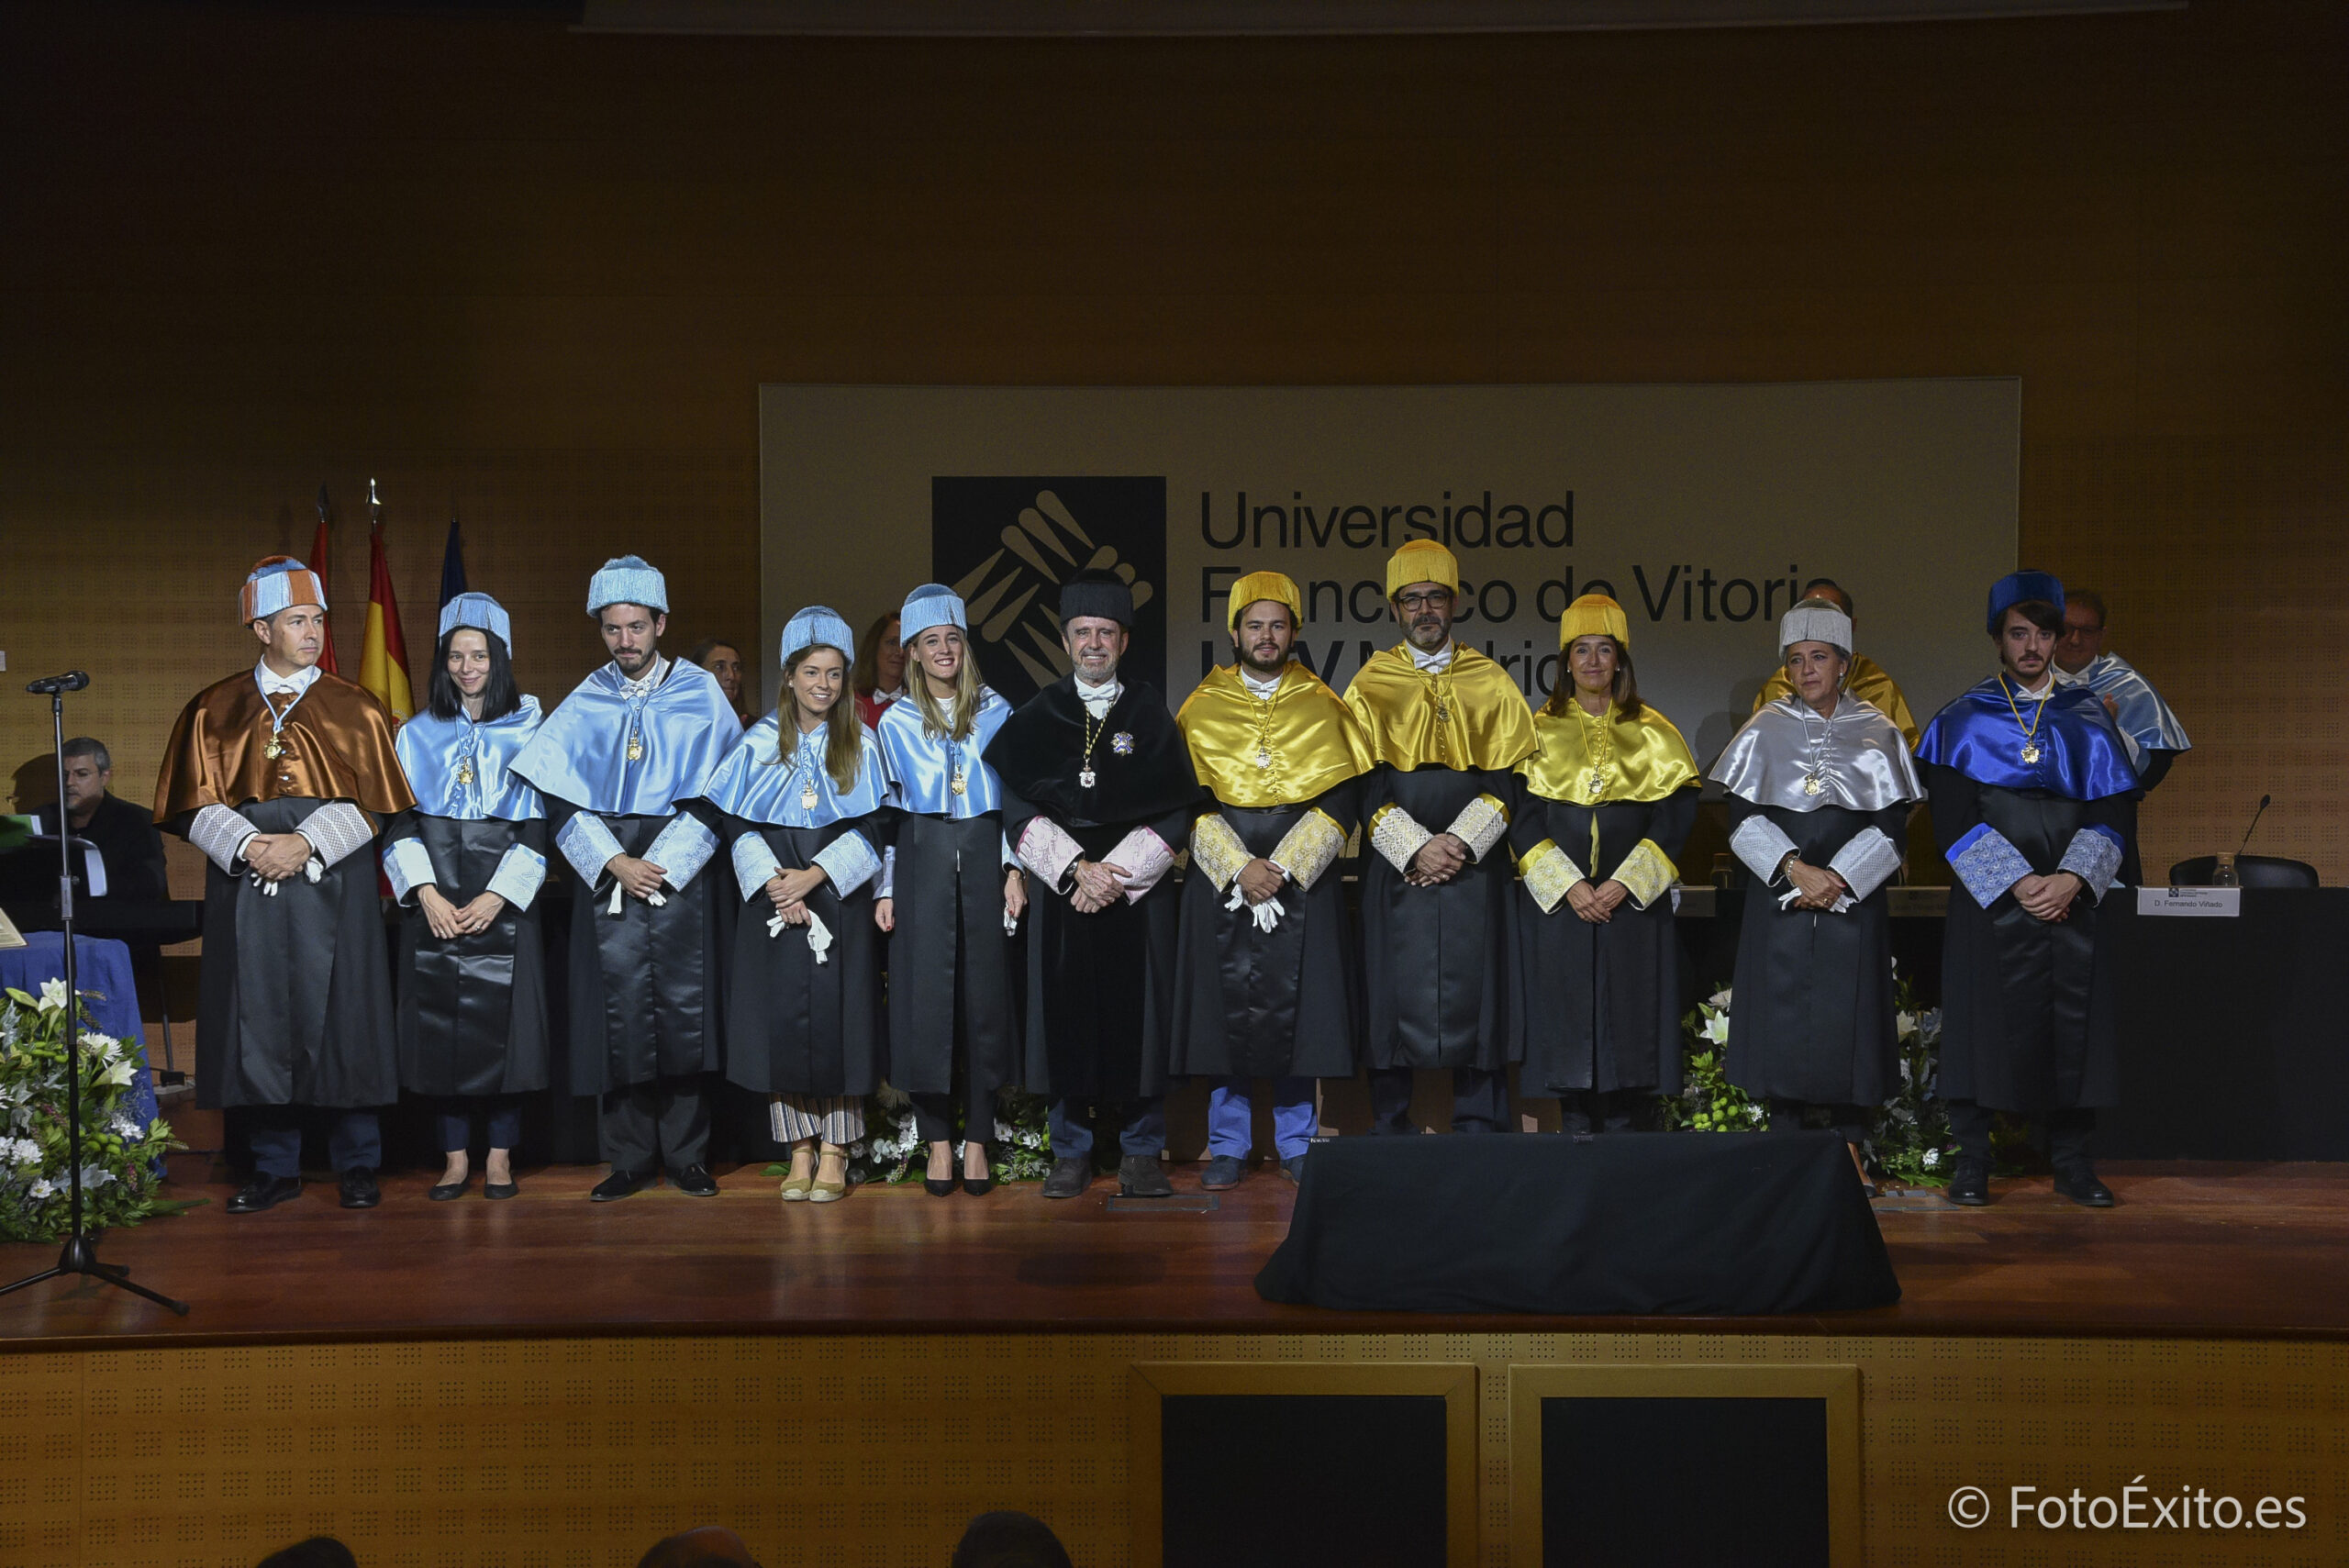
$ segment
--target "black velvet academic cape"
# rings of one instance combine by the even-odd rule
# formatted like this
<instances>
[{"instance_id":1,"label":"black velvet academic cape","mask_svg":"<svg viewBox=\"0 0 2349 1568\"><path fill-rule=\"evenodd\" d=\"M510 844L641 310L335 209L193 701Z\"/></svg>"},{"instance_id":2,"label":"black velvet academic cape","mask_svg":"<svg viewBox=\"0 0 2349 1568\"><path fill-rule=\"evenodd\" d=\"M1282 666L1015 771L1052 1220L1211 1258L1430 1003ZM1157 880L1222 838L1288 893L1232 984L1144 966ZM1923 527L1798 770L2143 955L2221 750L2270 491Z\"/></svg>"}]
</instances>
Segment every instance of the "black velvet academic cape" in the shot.
<instances>
[{"instance_id":1,"label":"black velvet academic cape","mask_svg":"<svg viewBox=\"0 0 2349 1568\"><path fill-rule=\"evenodd\" d=\"M1939 1095L2033 1117L2059 1108L2107 1106L2118 1104L2115 922L2103 917L2098 902L2084 891L2061 922L2043 922L2026 912L2009 891L1985 909L1959 880L1950 889L1943 951L1943 1005ZM2054 873L2076 831L2092 825L2125 831L2133 816L2128 794L2084 802L2049 794L1984 785L1952 767L1920 762L1942 851L1985 821L2009 840L2040 875Z\"/></svg>"},{"instance_id":2,"label":"black velvet academic cape","mask_svg":"<svg viewBox=\"0 0 2349 1568\"><path fill-rule=\"evenodd\" d=\"M1003 930L1005 869L1001 862L1002 816L997 811L959 820L894 810L887 824L896 850L893 929L887 940L889 1064L892 1086L910 1094L951 1093L959 1040L972 1083L989 1093L1019 1081L1019 1040L1012 982L1017 940Z\"/></svg>"},{"instance_id":3,"label":"black velvet academic cape","mask_svg":"<svg viewBox=\"0 0 2349 1568\"><path fill-rule=\"evenodd\" d=\"M1520 1094L1533 1097L1570 1090L1649 1089L1677 1095L1682 1084L1680 1024L1686 983L1670 895L1660 895L1644 910L1626 898L1604 925L1581 920L1564 898L1546 915L1520 884L1516 894L1521 1000L1518 1010L1522 1054ZM1536 795L1518 777L1508 848L1520 856L1546 840L1554 841L1597 884L1606 881L1644 838L1675 863L1694 822L1699 788L1692 784L1658 801L1579 806ZM1598 851L1592 851L1593 818L1598 825Z\"/></svg>"},{"instance_id":4,"label":"black velvet academic cape","mask_svg":"<svg viewBox=\"0 0 2349 1568\"><path fill-rule=\"evenodd\" d=\"M724 840L685 889L665 892L662 906L625 895L618 917L609 912L613 878L602 870L591 884L559 854L574 893L569 962L570 1083L574 1094L596 1095L654 1080L716 1071L723 1062L724 944L732 929L734 888L728 854L729 841ZM630 857L642 858L674 813L655 816L598 816ZM556 837L573 808L550 795L550 839ZM722 833L723 816L696 807L706 825Z\"/></svg>"},{"instance_id":5,"label":"black velvet academic cape","mask_svg":"<svg viewBox=\"0 0 2349 1568\"><path fill-rule=\"evenodd\" d=\"M1081 1104L1118 1105L1161 1093L1165 1087L1177 948L1178 891L1170 872L1139 900L1119 900L1097 914L1077 913L1064 890L1046 889L1031 879L1028 941L1029 988L1023 1058L1024 1087ZM1082 787L1086 716L1070 675L1043 689L1008 719L984 754L1005 787L1005 828L1015 847L1036 817L1049 817L1076 841L1085 859L1099 862L1135 828L1149 828L1172 849L1181 847L1200 793L1185 742L1154 687L1129 683L1100 725L1091 758L1097 785Z\"/></svg>"},{"instance_id":6,"label":"black velvet academic cape","mask_svg":"<svg viewBox=\"0 0 2349 1568\"><path fill-rule=\"evenodd\" d=\"M1230 895L1194 867L1183 893L1171 1072L1174 1074L1350 1077L1355 1070L1363 1018L1358 950L1353 938L1340 868L1333 862L1308 890L1285 884L1276 897L1285 911L1271 932L1260 931L1249 906L1225 907ZM1254 857L1269 857L1296 822L1317 806L1350 834L1355 824L1359 780L1348 780L1307 803L1263 808L1215 807Z\"/></svg>"},{"instance_id":7,"label":"black velvet academic cape","mask_svg":"<svg viewBox=\"0 0 2349 1568\"><path fill-rule=\"evenodd\" d=\"M396 1048L389 965L377 898L375 857L365 848L343 858L314 884L300 873L264 895L243 872L231 876L207 862L198 1009L197 1104L204 1108L287 1104L361 1108L397 1099ZM325 800L283 796L244 803L238 810L261 831L273 834L295 830Z\"/></svg>"},{"instance_id":8,"label":"black velvet academic cape","mask_svg":"<svg viewBox=\"0 0 2349 1568\"><path fill-rule=\"evenodd\" d=\"M769 935L774 905L763 890L736 910L727 1002L727 1078L752 1092L860 1096L874 1093L889 1068L881 1005L882 940L874 921L872 880L843 897L828 878L807 896L807 907L825 923L834 939L822 964L816 962L806 926L784 926L779 935ZM847 818L818 828L797 828L729 819L725 834L727 850L744 833L757 833L785 872L811 868L815 857L836 840L867 826L869 818ZM739 892L723 852L703 874L719 873L729 891Z\"/></svg>"},{"instance_id":9,"label":"black velvet academic cape","mask_svg":"<svg viewBox=\"0 0 2349 1568\"><path fill-rule=\"evenodd\" d=\"M399 935L397 1024L400 1086L412 1093L450 1097L528 1093L548 1087L550 1055L543 943L538 898L527 910L508 903L486 929L445 941L433 936L419 900L405 910ZM519 841L544 857L547 848L544 820L460 819L410 810L387 824L383 843L418 838L432 862L435 887L460 908L484 892L508 848Z\"/></svg>"},{"instance_id":10,"label":"black velvet academic cape","mask_svg":"<svg viewBox=\"0 0 2349 1568\"><path fill-rule=\"evenodd\" d=\"M1899 1088L1898 1041L1892 983L1888 881L1842 914L1780 906L1785 881L1768 886L1753 878L1745 888L1732 986L1732 1021L1724 1062L1727 1077L1749 1095L1821 1105L1875 1106L1892 1099ZM1823 869L1851 839L1873 825L1898 848L1905 842L1909 802L1868 813L1830 804L1804 813L1731 796L1727 800L1731 830L1756 813L1765 817L1791 839L1803 863Z\"/></svg>"},{"instance_id":11,"label":"black velvet academic cape","mask_svg":"<svg viewBox=\"0 0 2349 1568\"><path fill-rule=\"evenodd\" d=\"M1504 844L1498 842L1482 862L1470 862L1450 881L1431 888L1412 885L1383 855L1366 845L1362 857L1361 908L1365 958L1366 1062L1371 1068L1504 1068L1517 1058L1513 1035L1515 914L1512 906L1513 864ZM1390 800L1431 833L1442 833L1478 795L1489 795L1505 805L1513 798L1514 774L1505 770L1456 770L1431 763L1405 773L1383 762L1363 778L1362 820L1367 825Z\"/></svg>"}]
</instances>

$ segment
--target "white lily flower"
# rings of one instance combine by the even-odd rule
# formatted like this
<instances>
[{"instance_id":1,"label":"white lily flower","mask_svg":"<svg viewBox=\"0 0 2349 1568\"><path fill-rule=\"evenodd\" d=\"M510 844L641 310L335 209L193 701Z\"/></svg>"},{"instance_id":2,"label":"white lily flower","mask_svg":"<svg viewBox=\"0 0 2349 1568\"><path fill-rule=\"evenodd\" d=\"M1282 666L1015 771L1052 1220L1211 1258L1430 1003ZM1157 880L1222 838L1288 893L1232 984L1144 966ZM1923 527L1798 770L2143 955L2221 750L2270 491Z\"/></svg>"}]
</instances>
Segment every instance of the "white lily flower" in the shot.
<instances>
[{"instance_id":1,"label":"white lily flower","mask_svg":"<svg viewBox=\"0 0 2349 1568\"><path fill-rule=\"evenodd\" d=\"M64 981L61 977L42 981L39 1008L43 1012L61 1012L66 1005L67 994Z\"/></svg>"}]
</instances>

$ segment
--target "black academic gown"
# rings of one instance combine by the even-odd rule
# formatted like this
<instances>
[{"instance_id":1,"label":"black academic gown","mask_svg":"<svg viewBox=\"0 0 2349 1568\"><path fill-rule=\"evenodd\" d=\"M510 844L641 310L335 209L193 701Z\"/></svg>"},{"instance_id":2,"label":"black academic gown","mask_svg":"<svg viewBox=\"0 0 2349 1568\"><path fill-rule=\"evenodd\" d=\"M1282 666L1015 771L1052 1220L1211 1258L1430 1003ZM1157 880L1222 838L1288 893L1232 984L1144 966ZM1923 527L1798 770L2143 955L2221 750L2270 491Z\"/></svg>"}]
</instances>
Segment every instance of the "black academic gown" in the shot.
<instances>
[{"instance_id":1,"label":"black academic gown","mask_svg":"<svg viewBox=\"0 0 2349 1568\"><path fill-rule=\"evenodd\" d=\"M445 1097L532 1093L548 1087L550 1069L544 947L538 898L523 910L509 902L485 930L445 941L433 936L419 901L406 907L400 927L397 1019L400 1085L409 1092ZM544 857L548 851L544 819L512 821L493 817L465 820L410 811L401 813L384 828L384 846L406 838L418 838L432 861L435 886L460 908L485 891L507 850L518 841Z\"/></svg>"},{"instance_id":2,"label":"black academic gown","mask_svg":"<svg viewBox=\"0 0 2349 1568\"><path fill-rule=\"evenodd\" d=\"M896 850L893 929L887 939L889 1051L892 1085L909 1094L946 1094L952 1091L957 1039L963 1040L974 1088L988 1094L1019 1081L1021 1067L1012 977L1017 940L1003 929L1006 870L1001 859L1003 816L996 811L962 819L891 810L885 824Z\"/></svg>"},{"instance_id":3,"label":"black academic gown","mask_svg":"<svg viewBox=\"0 0 2349 1568\"><path fill-rule=\"evenodd\" d=\"M88 824L69 833L96 846L102 855L107 885L106 898L121 903L155 903L169 897L167 865L161 839L150 811L109 793L101 796ZM39 808L38 818L40 833L56 834L60 817L59 806L53 804ZM56 855L49 856L53 869Z\"/></svg>"},{"instance_id":4,"label":"black academic gown","mask_svg":"<svg viewBox=\"0 0 2349 1568\"><path fill-rule=\"evenodd\" d=\"M1366 956L1366 1062L1371 1068L1471 1068L1499 1072L1514 1060L1510 951L1515 939L1512 863L1503 845L1497 844L1482 862L1471 862L1452 880L1432 888L1415 886L1381 854L1366 847L1361 858L1361 911ZM1368 825L1390 801L1432 834L1443 832L1477 796L1488 795L1506 805L1514 795L1514 774L1505 770L1456 770L1431 763L1404 773L1384 762L1363 778L1362 820Z\"/></svg>"},{"instance_id":5,"label":"black academic gown","mask_svg":"<svg viewBox=\"0 0 2349 1568\"><path fill-rule=\"evenodd\" d=\"M1745 889L1733 980L1733 1020L1726 1051L1725 1074L1749 1095L1820 1105L1876 1106L1894 1098L1899 1090L1898 1052L1891 970L1888 881L1842 914L1780 906L1786 883L1766 886L1755 878ZM1904 844L1910 802L1870 813L1833 805L1801 812L1776 806L1763 806L1732 795L1728 799L1730 828L1760 813L1791 839L1803 863L1824 868L1854 837L1873 825L1897 848Z\"/></svg>"},{"instance_id":6,"label":"black academic gown","mask_svg":"<svg viewBox=\"0 0 2349 1568\"><path fill-rule=\"evenodd\" d=\"M602 870L591 884L560 855L573 895L569 967L570 1088L575 1095L600 1095L636 1084L716 1071L722 1062L725 940L731 934L734 888L729 873L723 816L704 806L694 813L722 838L718 851L685 889L665 892L663 906L624 895L618 917L608 912L613 878ZM658 816L600 816L626 854L641 859L674 813ZM549 839L554 842L574 807L549 796Z\"/></svg>"},{"instance_id":7,"label":"black academic gown","mask_svg":"<svg viewBox=\"0 0 2349 1568\"><path fill-rule=\"evenodd\" d=\"M1166 1084L1178 940L1179 889L1170 873L1138 900L1120 899L1096 914L1076 912L1065 893L1031 883L1023 1074L1027 1090L1081 1104L1119 1105L1159 1095ZM1085 859L1099 862L1135 828L1148 828L1171 849L1182 847L1200 794L1186 745L1160 694L1148 684L1128 684L1100 725L1092 757L1096 787L1081 787L1085 715L1071 675L1041 690L1008 719L984 753L1005 786L1005 829L1015 846L1037 817L1048 817L1076 841Z\"/></svg>"},{"instance_id":8,"label":"black academic gown","mask_svg":"<svg viewBox=\"0 0 2349 1568\"><path fill-rule=\"evenodd\" d=\"M830 930L833 941L820 965L807 943L807 927L786 926L771 937L772 901L762 892L736 912L727 1005L728 1079L750 1091L825 1096L864 1096L877 1090L889 1067L881 1012L881 938L874 920L872 881L842 896L828 878L808 895L805 904ZM871 825L872 817L854 817L813 828L729 819L724 837L727 847L745 833L757 833L785 871L807 870L834 840ZM719 857L704 873L731 876Z\"/></svg>"},{"instance_id":9,"label":"black academic gown","mask_svg":"<svg viewBox=\"0 0 2349 1568\"><path fill-rule=\"evenodd\" d=\"M389 966L377 898L375 855L364 847L329 867L316 884L298 873L265 895L242 873L231 876L207 862L198 1011L197 1104L204 1108L289 1104L352 1109L388 1104L397 1099L396 1049ZM240 806L239 814L264 834L291 832L327 801L282 795Z\"/></svg>"},{"instance_id":10,"label":"black academic gown","mask_svg":"<svg viewBox=\"0 0 2349 1568\"><path fill-rule=\"evenodd\" d=\"M2062 922L2042 922L2023 909L2009 891L1982 908L1960 880L1950 890L1943 953L1943 1007L1938 1092L1942 1097L2037 1118L2054 1109L2110 1106L2118 1103L2114 937L2117 924L2084 892ZM2038 875L2054 873L2077 830L2093 825L2126 831L2133 798L2123 793L2087 803L2046 793L1983 785L1953 767L1920 762L1941 848L1945 855L1962 836L1986 821L2013 845Z\"/></svg>"},{"instance_id":11,"label":"black academic gown","mask_svg":"<svg viewBox=\"0 0 2349 1568\"><path fill-rule=\"evenodd\" d=\"M1546 915L1521 886L1516 895L1523 994L1519 1020L1523 1052L1520 1091L1530 1097L1564 1092L1649 1089L1671 1095L1682 1088L1681 1021L1686 981L1670 894L1661 895L1643 910L1626 898L1604 925L1581 920L1564 898ZM1643 839L1676 862L1695 818L1699 788L1690 784L1657 801L1579 806L1534 794L1520 777L1516 784L1508 848L1520 856L1550 840L1585 869L1594 885L1608 880ZM1593 819L1598 825L1598 852L1592 852Z\"/></svg>"},{"instance_id":12,"label":"black academic gown","mask_svg":"<svg viewBox=\"0 0 2349 1568\"><path fill-rule=\"evenodd\" d=\"M1308 891L1285 885L1277 896L1285 912L1271 932L1260 931L1247 904L1231 910L1209 877L1193 871L1183 891L1171 1071L1174 1075L1351 1077L1355 1071L1362 1017L1359 958L1347 914L1342 877L1333 862ZM1350 835L1356 823L1360 780L1348 780L1307 803L1262 808L1215 807L1254 857L1268 857L1306 812L1319 807Z\"/></svg>"}]
</instances>

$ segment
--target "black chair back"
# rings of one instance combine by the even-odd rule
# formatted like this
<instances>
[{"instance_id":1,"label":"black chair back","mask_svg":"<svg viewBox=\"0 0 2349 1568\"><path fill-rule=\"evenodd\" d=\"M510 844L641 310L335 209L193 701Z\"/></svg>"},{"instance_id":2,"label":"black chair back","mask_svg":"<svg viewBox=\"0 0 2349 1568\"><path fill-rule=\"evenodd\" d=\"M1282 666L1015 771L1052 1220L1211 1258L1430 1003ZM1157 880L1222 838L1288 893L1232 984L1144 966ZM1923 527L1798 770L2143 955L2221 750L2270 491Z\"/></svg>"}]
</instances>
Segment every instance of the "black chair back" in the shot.
<instances>
[{"instance_id":1,"label":"black chair back","mask_svg":"<svg viewBox=\"0 0 2349 1568\"><path fill-rule=\"evenodd\" d=\"M2239 855L2235 863L2239 886L2260 888L2316 888L2321 884L2316 868L2307 862L2282 857ZM2170 884L2177 886L2210 886L2217 862L2215 856L2201 856L2176 862L2170 870Z\"/></svg>"}]
</instances>

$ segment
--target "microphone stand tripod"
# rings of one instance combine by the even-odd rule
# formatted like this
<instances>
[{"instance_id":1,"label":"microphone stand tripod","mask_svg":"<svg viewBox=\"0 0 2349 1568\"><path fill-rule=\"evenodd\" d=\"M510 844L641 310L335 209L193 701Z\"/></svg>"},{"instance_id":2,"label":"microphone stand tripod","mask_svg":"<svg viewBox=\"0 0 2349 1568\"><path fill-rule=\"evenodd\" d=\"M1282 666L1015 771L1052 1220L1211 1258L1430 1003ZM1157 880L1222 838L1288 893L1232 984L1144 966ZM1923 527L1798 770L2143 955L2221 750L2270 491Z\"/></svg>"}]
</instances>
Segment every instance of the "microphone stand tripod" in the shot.
<instances>
[{"instance_id":1,"label":"microphone stand tripod","mask_svg":"<svg viewBox=\"0 0 2349 1568\"><path fill-rule=\"evenodd\" d=\"M64 691L86 685L87 677L77 674L32 683L28 690L51 695L60 828L61 884L60 889L65 1008L65 1047L69 1131L70 1229L57 1264L0 1287L0 1296L56 1278L81 1275L129 1292L185 1317L189 1306L128 1280L128 1268L99 1262L95 1239L86 1229L83 1205L80 1035L70 840L64 783L62 706Z\"/></svg>"}]
</instances>

